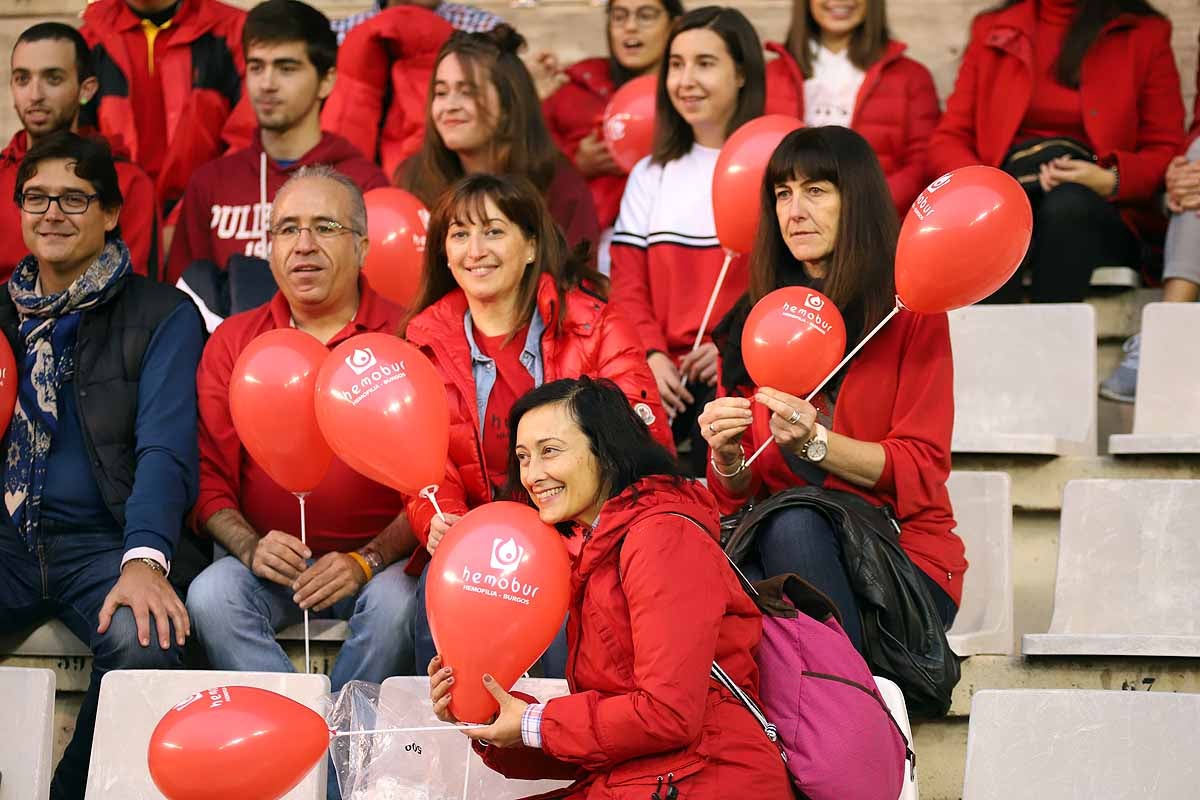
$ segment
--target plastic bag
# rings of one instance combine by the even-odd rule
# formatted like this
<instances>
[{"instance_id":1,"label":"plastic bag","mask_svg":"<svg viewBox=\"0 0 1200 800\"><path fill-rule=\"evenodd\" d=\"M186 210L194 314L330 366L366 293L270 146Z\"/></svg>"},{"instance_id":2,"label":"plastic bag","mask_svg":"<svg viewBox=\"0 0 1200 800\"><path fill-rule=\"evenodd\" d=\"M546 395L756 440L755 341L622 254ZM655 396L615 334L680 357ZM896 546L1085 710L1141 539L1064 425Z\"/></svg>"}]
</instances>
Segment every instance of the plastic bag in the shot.
<instances>
[{"instance_id":1,"label":"plastic bag","mask_svg":"<svg viewBox=\"0 0 1200 800\"><path fill-rule=\"evenodd\" d=\"M438 721L431 711L428 678L390 678L383 686L354 680L335 695L329 695L326 721L336 733L329 749L344 800L514 800L567 785L564 781L536 781L508 780L490 770L470 748L470 741L459 727ZM519 681L516 688L544 700L566 693L565 681Z\"/></svg>"}]
</instances>

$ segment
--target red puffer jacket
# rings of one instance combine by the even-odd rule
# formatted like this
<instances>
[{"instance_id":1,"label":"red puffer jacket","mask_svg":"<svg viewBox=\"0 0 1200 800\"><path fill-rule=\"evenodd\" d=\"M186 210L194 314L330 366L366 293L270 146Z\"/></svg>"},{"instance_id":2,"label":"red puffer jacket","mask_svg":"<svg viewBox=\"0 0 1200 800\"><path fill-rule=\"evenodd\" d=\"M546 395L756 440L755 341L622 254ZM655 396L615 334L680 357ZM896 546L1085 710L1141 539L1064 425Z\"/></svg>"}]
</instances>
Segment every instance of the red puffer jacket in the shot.
<instances>
[{"instance_id":1,"label":"red puffer jacket","mask_svg":"<svg viewBox=\"0 0 1200 800\"><path fill-rule=\"evenodd\" d=\"M929 70L918 62L902 55L907 46L901 42L891 41L880 59L868 68L856 99L850 127L864 137L872 147L880 161L898 211L902 219L917 196L931 179L926 153L930 136L937 125L940 113L935 86ZM786 114L804 119L804 77L798 63L784 45L768 41L765 48L779 56L766 67L767 87L766 113Z\"/></svg>"},{"instance_id":2,"label":"red puffer jacket","mask_svg":"<svg viewBox=\"0 0 1200 800\"><path fill-rule=\"evenodd\" d=\"M751 696L757 696L758 670L753 657L763 628L759 612L737 581L718 545L719 518L713 498L697 483L651 475L604 504L597 529L584 532L585 540L572 568L572 596L567 626L569 651L567 673L571 694L547 702L542 719L543 750L486 748L477 750L491 768L512 778L573 777L578 781L571 787L542 796L575 800L644 800L652 795L675 798L667 786L676 786L680 800L718 800L792 797L781 756L746 708L708 677L713 659Z\"/></svg>"},{"instance_id":3,"label":"red puffer jacket","mask_svg":"<svg viewBox=\"0 0 1200 800\"><path fill-rule=\"evenodd\" d=\"M1179 77L1171 47L1171 23L1161 16L1122 14L1105 25L1081 62L1079 96L1088 142L1104 167L1117 165L1120 176L1117 201L1127 225L1145 231L1161 220L1161 214L1150 207L1162 184L1168 162L1180 151L1184 138L1184 114ZM943 117L930 142L929 159L936 175L971 164L999 166L1013 142L1032 99L1036 63L1034 2L1030 1L976 17L967 49Z\"/></svg>"},{"instance_id":4,"label":"red puffer jacket","mask_svg":"<svg viewBox=\"0 0 1200 800\"><path fill-rule=\"evenodd\" d=\"M625 393L641 418L646 421L655 440L673 450L671 431L646 355L631 324L615 313L606 302L580 288L566 292L563 320L557 325L559 297L551 276L541 276L536 306L547 327L541 342L544 382L583 375L613 380ZM451 417L450 446L446 475L437 492L439 504L444 512L460 515L493 499L484 461L470 351L463 324L468 307L465 294L457 288L409 322L406 338L428 355L442 375L447 391ZM409 520L422 543L426 542L434 509L426 499L410 498L407 507ZM410 559L409 572L417 575L430 557L422 547Z\"/></svg>"},{"instance_id":5,"label":"red puffer jacket","mask_svg":"<svg viewBox=\"0 0 1200 800\"><path fill-rule=\"evenodd\" d=\"M426 98L437 54L454 28L435 13L412 5L399 5L385 10L350 31L339 50L335 88L323 107L321 118L323 130L336 133L348 140L363 154L379 163L390 181L403 160L418 151L424 135L426 115Z\"/></svg>"},{"instance_id":6,"label":"red puffer jacket","mask_svg":"<svg viewBox=\"0 0 1200 800\"><path fill-rule=\"evenodd\" d=\"M579 62L566 69L568 81L543 102L542 110L549 132L560 150L574 162L580 141L594 131L599 130L604 111L615 90L610 73L609 61L605 58L591 58ZM616 219L627 179L627 175L598 175L587 179L596 209L601 230L612 227Z\"/></svg>"}]
</instances>

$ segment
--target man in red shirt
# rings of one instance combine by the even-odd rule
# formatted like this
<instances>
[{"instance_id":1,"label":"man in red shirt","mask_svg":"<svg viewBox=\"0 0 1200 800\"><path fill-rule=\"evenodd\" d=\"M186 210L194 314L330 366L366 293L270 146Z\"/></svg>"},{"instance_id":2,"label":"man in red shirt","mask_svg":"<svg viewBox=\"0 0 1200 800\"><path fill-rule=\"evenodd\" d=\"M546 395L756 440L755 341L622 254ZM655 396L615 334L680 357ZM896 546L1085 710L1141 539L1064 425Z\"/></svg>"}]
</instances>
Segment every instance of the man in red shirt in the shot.
<instances>
[{"instance_id":1,"label":"man in red shirt","mask_svg":"<svg viewBox=\"0 0 1200 800\"><path fill-rule=\"evenodd\" d=\"M245 88L259 125L251 145L197 168L183 197L166 272L168 281L175 283L194 262L201 261L223 271L234 254L265 258L265 221L269 215L271 199L293 172L306 165L323 164L331 166L354 181L362 191L389 185L382 171L344 138L321 130L320 115L322 102L332 91L336 75L337 43L326 16L300 0L269 0L253 8L247 15L241 43L247 70ZM205 300L204 293L189 281L188 288Z\"/></svg>"},{"instance_id":2,"label":"man in red shirt","mask_svg":"<svg viewBox=\"0 0 1200 800\"><path fill-rule=\"evenodd\" d=\"M410 622L416 579L405 574L405 560L417 544L403 511L402 495L353 471L336 457L324 481L307 497L307 547L300 540L298 500L273 482L243 448L231 421L228 391L233 364L247 344L262 332L290 326L309 333L330 348L359 333L395 331L402 311L372 291L359 274L367 246L365 206L355 183L326 166L300 169L278 193L272 212L271 269L280 290L267 305L233 316L218 327L205 348L197 376L200 416L200 491L193 517L230 555L218 559L191 584L187 600L193 628L215 669L288 672L293 666L271 633L302 620L302 608L319 618L349 619L351 629L330 674L333 692L354 679L380 683L389 676L412 673L413 657Z\"/></svg>"},{"instance_id":3,"label":"man in red shirt","mask_svg":"<svg viewBox=\"0 0 1200 800\"><path fill-rule=\"evenodd\" d=\"M79 131L79 109L96 95L98 83L92 68L92 56L86 42L76 29L62 23L46 22L31 26L19 36L11 55L10 90L22 127L0 154L0 240L7 245L0 253L0 281L7 280L15 266L26 253L21 243L20 210L11 201L19 164L33 144L61 130ZM109 146L115 157L119 186L124 202L120 218L122 237L129 249L134 272L156 278L158 274L158 216L153 183L143 170L129 161L119 139L109 138Z\"/></svg>"}]
</instances>

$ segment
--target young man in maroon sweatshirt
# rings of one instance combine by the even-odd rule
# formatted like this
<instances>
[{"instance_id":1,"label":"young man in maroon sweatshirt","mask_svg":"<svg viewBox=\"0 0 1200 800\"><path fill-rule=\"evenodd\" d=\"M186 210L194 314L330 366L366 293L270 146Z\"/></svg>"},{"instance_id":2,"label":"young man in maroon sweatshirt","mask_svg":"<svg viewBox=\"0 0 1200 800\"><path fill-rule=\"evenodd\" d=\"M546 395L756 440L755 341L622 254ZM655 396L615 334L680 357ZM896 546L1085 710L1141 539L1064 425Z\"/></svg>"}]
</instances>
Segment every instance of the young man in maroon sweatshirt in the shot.
<instances>
[{"instance_id":1,"label":"young man in maroon sweatshirt","mask_svg":"<svg viewBox=\"0 0 1200 800\"><path fill-rule=\"evenodd\" d=\"M269 220L271 199L291 174L304 165L329 164L355 182L363 192L389 184L381 171L343 138L320 130L320 105L334 88L337 42L324 14L298 0L269 0L253 8L246 17L242 45L246 66L245 87L260 127L250 146L203 165L193 173L183 198L166 271L166 279L175 283L193 262L204 261L224 270L233 255L266 258L266 232L264 223ZM264 176L266 205L262 203Z\"/></svg>"}]
</instances>

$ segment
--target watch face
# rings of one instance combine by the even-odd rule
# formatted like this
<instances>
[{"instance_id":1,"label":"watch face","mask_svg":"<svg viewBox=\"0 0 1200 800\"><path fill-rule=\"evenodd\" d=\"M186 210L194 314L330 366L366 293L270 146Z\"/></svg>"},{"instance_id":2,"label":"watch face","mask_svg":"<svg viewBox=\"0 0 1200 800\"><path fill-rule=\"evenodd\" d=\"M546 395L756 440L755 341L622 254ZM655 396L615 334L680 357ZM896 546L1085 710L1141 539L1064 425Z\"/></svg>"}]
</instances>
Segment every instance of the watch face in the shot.
<instances>
[{"instance_id":1,"label":"watch face","mask_svg":"<svg viewBox=\"0 0 1200 800\"><path fill-rule=\"evenodd\" d=\"M806 455L809 461L818 462L823 460L827 453L827 443L819 440L813 440L808 445Z\"/></svg>"}]
</instances>

